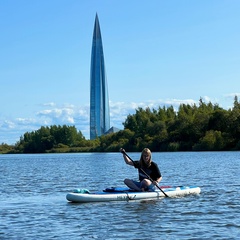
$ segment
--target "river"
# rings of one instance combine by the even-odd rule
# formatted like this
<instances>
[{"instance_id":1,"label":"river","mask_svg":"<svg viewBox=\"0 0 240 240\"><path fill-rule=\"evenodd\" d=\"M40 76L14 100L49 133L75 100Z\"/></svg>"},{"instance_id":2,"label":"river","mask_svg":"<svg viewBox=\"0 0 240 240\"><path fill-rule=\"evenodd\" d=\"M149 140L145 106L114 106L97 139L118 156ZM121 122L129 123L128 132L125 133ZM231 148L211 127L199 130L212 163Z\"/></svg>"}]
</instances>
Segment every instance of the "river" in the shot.
<instances>
[{"instance_id":1,"label":"river","mask_svg":"<svg viewBox=\"0 0 240 240\"><path fill-rule=\"evenodd\" d=\"M153 160L159 165L163 178L161 185L195 185L201 188L201 194L175 198L164 198L157 200L95 203L73 204L66 201L66 194L76 188L85 188L92 192L115 186L124 186L123 178L137 178L137 172L134 168L126 165L120 153L94 153L7 155L0 155L0 176L1 182L0 195L0 239L147 239L240 239L240 199L239 195L240 185L239 175L240 167L240 152L178 152L176 153L153 153ZM140 153L127 153L135 160L139 159Z\"/></svg>"}]
</instances>

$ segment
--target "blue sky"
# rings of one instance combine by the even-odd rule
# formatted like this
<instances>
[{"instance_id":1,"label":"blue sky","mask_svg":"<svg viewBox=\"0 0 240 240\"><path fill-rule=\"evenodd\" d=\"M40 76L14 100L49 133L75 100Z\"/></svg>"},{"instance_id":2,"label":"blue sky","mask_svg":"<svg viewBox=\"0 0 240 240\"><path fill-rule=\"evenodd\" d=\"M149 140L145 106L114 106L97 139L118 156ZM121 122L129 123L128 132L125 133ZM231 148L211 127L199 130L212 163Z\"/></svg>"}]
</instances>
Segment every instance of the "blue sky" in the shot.
<instances>
[{"instance_id":1,"label":"blue sky","mask_svg":"<svg viewBox=\"0 0 240 240\"><path fill-rule=\"evenodd\" d=\"M129 1L71 0L10 0L6 1L2 0L0 4L0 27L1 31L0 44L1 48L0 55L0 143L15 144L25 132L30 132L38 129L42 126L46 126L62 124L73 125L89 140L90 59L93 29L96 12L99 18L102 36L110 102L111 125L122 129L127 115L134 113L136 108L141 107L157 108L161 106L172 104L177 109L180 103L198 103L201 96L206 102L218 103L222 107L227 109L233 106L233 99L235 95L240 96L239 82L240 76L240 0L234 0L177 0L165 1L159 0L145 1L133 0Z\"/></svg>"}]
</instances>

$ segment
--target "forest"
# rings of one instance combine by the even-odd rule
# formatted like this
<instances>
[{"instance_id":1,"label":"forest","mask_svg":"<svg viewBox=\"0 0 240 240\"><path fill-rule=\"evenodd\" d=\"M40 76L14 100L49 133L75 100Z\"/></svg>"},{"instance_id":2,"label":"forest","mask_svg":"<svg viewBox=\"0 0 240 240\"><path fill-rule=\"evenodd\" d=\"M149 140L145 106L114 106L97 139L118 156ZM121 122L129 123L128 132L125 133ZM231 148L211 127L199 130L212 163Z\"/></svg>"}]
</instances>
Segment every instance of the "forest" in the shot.
<instances>
[{"instance_id":1,"label":"forest","mask_svg":"<svg viewBox=\"0 0 240 240\"><path fill-rule=\"evenodd\" d=\"M198 105L181 104L176 112L172 106L168 107L159 107L158 109L142 108L138 108L134 114L129 114L123 123L124 129L117 132L102 136L94 140L87 140L80 131L77 130L75 126L55 126L44 127L32 132L26 132L14 146L9 146L3 143L0 146L0 153L50 153L73 152L117 152L121 146L127 151L138 152L146 147L150 148L153 152L182 151L229 151L240 150L240 104L236 95L231 109L226 110L218 106L218 104L206 103L200 98Z\"/></svg>"}]
</instances>

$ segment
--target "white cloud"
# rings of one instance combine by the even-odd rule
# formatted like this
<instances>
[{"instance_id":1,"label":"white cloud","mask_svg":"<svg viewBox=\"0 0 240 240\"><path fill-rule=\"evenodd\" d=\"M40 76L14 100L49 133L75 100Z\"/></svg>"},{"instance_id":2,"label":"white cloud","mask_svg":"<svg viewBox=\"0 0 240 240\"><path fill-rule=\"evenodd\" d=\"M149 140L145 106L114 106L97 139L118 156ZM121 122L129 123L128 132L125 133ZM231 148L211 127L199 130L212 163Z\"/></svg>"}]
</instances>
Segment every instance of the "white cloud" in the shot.
<instances>
[{"instance_id":1,"label":"white cloud","mask_svg":"<svg viewBox=\"0 0 240 240\"><path fill-rule=\"evenodd\" d=\"M233 100L235 96L240 97L240 93L228 93L230 94L225 94L224 97L229 98L231 98Z\"/></svg>"},{"instance_id":2,"label":"white cloud","mask_svg":"<svg viewBox=\"0 0 240 240\"><path fill-rule=\"evenodd\" d=\"M84 136L89 140L89 105L83 106L78 107L71 104L65 104L61 106L54 103L50 103L46 104L43 104L43 109L37 112L29 118L19 118L5 120L1 122L0 118L0 142L5 142L9 144L15 144L19 140L20 136L27 132L38 130L41 126L60 125L66 124L67 125L75 125L78 130L81 131ZM129 114L134 114L136 109L140 107L144 108L148 107L152 109L158 109L158 107L168 106L172 105L176 109L182 103L188 104L192 104L197 103L191 99L185 99L181 100L177 99L160 99L158 100L150 100L146 102L110 102L110 115L111 125L118 128L123 129L123 123L126 119Z\"/></svg>"},{"instance_id":3,"label":"white cloud","mask_svg":"<svg viewBox=\"0 0 240 240\"><path fill-rule=\"evenodd\" d=\"M36 123L36 119L32 118L16 118L16 124L23 125L27 125Z\"/></svg>"},{"instance_id":4,"label":"white cloud","mask_svg":"<svg viewBox=\"0 0 240 240\"><path fill-rule=\"evenodd\" d=\"M52 107L56 105L54 102L50 102L48 103L44 103L43 106L51 106Z\"/></svg>"},{"instance_id":5,"label":"white cloud","mask_svg":"<svg viewBox=\"0 0 240 240\"><path fill-rule=\"evenodd\" d=\"M0 126L1 130L3 130L6 131L4 130L14 129L16 125L13 121L7 120L3 120L5 121L0 122Z\"/></svg>"}]
</instances>

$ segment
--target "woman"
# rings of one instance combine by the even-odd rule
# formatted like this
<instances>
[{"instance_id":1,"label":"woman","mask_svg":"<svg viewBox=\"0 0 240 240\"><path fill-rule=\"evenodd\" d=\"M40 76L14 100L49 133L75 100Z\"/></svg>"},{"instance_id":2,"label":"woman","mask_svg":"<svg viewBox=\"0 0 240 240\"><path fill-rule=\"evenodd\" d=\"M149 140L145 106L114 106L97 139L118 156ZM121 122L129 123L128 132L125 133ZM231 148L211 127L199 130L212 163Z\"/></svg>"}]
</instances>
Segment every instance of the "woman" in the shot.
<instances>
[{"instance_id":1,"label":"woman","mask_svg":"<svg viewBox=\"0 0 240 240\"><path fill-rule=\"evenodd\" d=\"M125 179L124 182L129 188L138 191L155 191L156 187L156 186L162 179L162 177L159 169L157 164L156 163L152 161L151 152L148 148L144 148L141 154L141 157L139 161L133 161L127 157L124 153L125 153L125 150L121 147L120 152L124 154L123 155L124 161L125 159L126 164L133 166L138 169L139 177L139 181L135 181L130 179ZM147 177L150 176L150 178L154 181L152 181Z\"/></svg>"}]
</instances>

